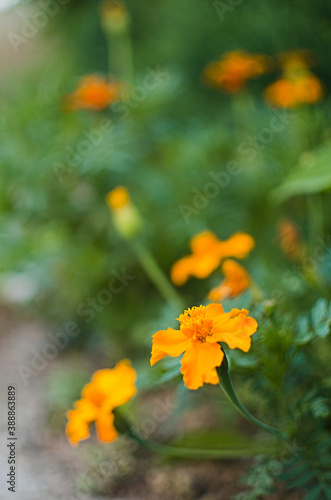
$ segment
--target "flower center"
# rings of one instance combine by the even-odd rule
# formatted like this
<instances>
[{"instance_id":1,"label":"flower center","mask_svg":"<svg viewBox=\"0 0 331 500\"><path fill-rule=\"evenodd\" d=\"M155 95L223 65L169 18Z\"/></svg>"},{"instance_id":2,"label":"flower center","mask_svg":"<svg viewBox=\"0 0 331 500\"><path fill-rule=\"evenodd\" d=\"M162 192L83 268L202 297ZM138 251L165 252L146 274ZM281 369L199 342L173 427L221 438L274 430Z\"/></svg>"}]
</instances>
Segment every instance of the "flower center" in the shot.
<instances>
[{"instance_id":1,"label":"flower center","mask_svg":"<svg viewBox=\"0 0 331 500\"><path fill-rule=\"evenodd\" d=\"M190 308L186 310L177 318L180 322L181 326L181 330L187 331L190 335L193 340L202 342L206 342L206 337L212 335L211 331L213 320L206 317L206 308L207 307L203 306L196 307Z\"/></svg>"}]
</instances>

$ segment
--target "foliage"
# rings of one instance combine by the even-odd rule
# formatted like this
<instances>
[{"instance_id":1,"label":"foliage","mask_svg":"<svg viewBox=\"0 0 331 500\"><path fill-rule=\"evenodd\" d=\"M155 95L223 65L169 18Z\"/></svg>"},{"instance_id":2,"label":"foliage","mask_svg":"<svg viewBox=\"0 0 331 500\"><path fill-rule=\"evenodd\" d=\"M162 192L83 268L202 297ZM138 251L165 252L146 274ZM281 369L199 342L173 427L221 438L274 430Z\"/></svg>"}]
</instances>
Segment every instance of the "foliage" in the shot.
<instances>
[{"instance_id":1,"label":"foliage","mask_svg":"<svg viewBox=\"0 0 331 500\"><path fill-rule=\"evenodd\" d=\"M331 408L330 404L331 250L330 101L328 84L331 74L328 56L330 3L325 0L280 5L274 0L265 5L257 0L240 4L221 20L213 3L162 1L151 9L148 2L128 2L131 19L130 35L133 49L133 79L122 102L99 112L66 110L65 97L73 91L81 74L114 72L107 62L117 53L102 31L96 3L70 1L33 42L35 54L28 68L22 65L25 47L17 56L18 67L5 71L1 83L4 98L1 103L0 128L4 138L0 153L2 180L0 187L0 289L3 302L14 303L43 315L59 330L70 320L78 323L82 331L69 345L93 363L113 364L121 357L132 357L139 370L139 390L159 390L161 385L178 391L180 401L197 407L208 392L201 388L202 396L189 396L182 385L178 360L165 359L151 371L147 360L153 332L169 326L174 314L141 267L134 249L118 235L105 202L106 193L118 185L126 185L144 224L138 241L147 247L167 277L173 262L187 253L188 241L197 231L210 229L223 241L239 230L253 235L256 245L246 264L254 285L238 298L224 301L224 309L247 307L260 325L249 354L227 351L238 392L255 414L263 416L266 421L286 429L290 439L279 443L280 452L259 458L245 480L250 489L237 498L251 500L265 497L283 483L284 488L303 490L307 500L331 498ZM262 97L263 89L277 77L277 70L248 83L245 93L230 96L207 86L201 77L205 65L229 50L262 51L269 55L300 47L314 49L316 56L315 73L325 82L325 100L314 105L292 110L269 108ZM177 291L187 307L205 302L207 293L223 279L217 271L206 280L192 279ZM299 257L286 256L279 245L278 223L286 215L300 228ZM106 304L102 299L102 291L109 290L109 282L122 271L131 278ZM223 399L209 404L223 414ZM318 40L312 18L320 23ZM156 73L155 85L146 85ZM62 397L67 402L71 387ZM40 49L46 40L46 54ZM231 168L235 161L237 175Z\"/></svg>"}]
</instances>

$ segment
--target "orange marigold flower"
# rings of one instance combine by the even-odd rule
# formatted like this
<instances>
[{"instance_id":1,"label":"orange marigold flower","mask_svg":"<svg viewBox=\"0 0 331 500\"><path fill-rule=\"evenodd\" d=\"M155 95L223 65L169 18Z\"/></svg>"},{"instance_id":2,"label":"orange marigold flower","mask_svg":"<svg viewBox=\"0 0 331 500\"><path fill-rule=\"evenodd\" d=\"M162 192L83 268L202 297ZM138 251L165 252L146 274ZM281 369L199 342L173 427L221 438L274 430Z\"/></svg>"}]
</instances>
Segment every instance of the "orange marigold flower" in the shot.
<instances>
[{"instance_id":1,"label":"orange marigold flower","mask_svg":"<svg viewBox=\"0 0 331 500\"><path fill-rule=\"evenodd\" d=\"M171 280L178 286L182 285L192 276L201 279L207 278L213 271L219 267L223 259L230 257L235 257L241 259L246 257L255 245L254 239L249 235L245 233L237 233L233 235L227 240L223 241L219 240L213 232L206 230L194 236L190 241L191 254L180 259L172 265L171 274Z\"/></svg>"},{"instance_id":2,"label":"orange marigold flower","mask_svg":"<svg viewBox=\"0 0 331 500\"><path fill-rule=\"evenodd\" d=\"M104 442L111 442L115 440L118 434L113 424L114 420L113 410L118 407L128 402L136 394L136 389L134 384L136 377L136 373L128 360L122 360L116 365L114 369L105 369L95 372L90 382L82 390L82 398L75 403L75 408L67 412L68 423L66 427L66 434L69 441L74 447L81 441L86 439L90 436L89 429L89 425L95 421L98 438Z\"/></svg>"},{"instance_id":3,"label":"orange marigold flower","mask_svg":"<svg viewBox=\"0 0 331 500\"><path fill-rule=\"evenodd\" d=\"M267 87L264 94L266 99L270 104L281 107L290 108L294 108L306 104L311 104L319 101L323 96L323 88L320 80L308 70L313 64L313 53L307 50L301 50L299 51L285 52L278 55L278 59L283 72L282 77Z\"/></svg>"},{"instance_id":4,"label":"orange marigold flower","mask_svg":"<svg viewBox=\"0 0 331 500\"><path fill-rule=\"evenodd\" d=\"M323 88L321 83L319 79L313 74L310 73L296 79L295 84L296 92L298 99L299 103L304 103L311 104L320 101L323 96Z\"/></svg>"},{"instance_id":5,"label":"orange marigold flower","mask_svg":"<svg viewBox=\"0 0 331 500\"><path fill-rule=\"evenodd\" d=\"M304 104L311 104L319 101L323 96L323 88L319 79L311 73L307 72L306 73L289 78L285 77L278 80L267 87L264 94L267 101L273 105L280 107L291 108L297 107Z\"/></svg>"},{"instance_id":6,"label":"orange marigold flower","mask_svg":"<svg viewBox=\"0 0 331 500\"><path fill-rule=\"evenodd\" d=\"M101 110L107 107L115 101L119 100L123 84L119 82L109 82L105 77L97 75L88 75L83 77L79 80L77 89L67 97L67 105L70 110L86 109L97 110Z\"/></svg>"},{"instance_id":7,"label":"orange marigold flower","mask_svg":"<svg viewBox=\"0 0 331 500\"><path fill-rule=\"evenodd\" d=\"M230 259L226 259L222 265L222 271L225 277L225 278L219 286L214 288L209 292L208 297L211 301L220 301L224 300L228 298L234 298L238 296L246 290L250 285L251 280L249 274L244 267L235 261Z\"/></svg>"},{"instance_id":8,"label":"orange marigold flower","mask_svg":"<svg viewBox=\"0 0 331 500\"><path fill-rule=\"evenodd\" d=\"M180 330L170 328L159 331L153 335L153 343L150 363L152 367L157 362L168 355L176 358L185 352L181 362L181 371L185 384L189 389L196 390L205 383L216 384L220 381L215 367L221 366L224 355L219 342L224 342L232 349L238 348L247 353L251 346L251 337L255 332L258 326L256 320L248 316L248 310L232 309L230 313L225 313L221 304L212 303L206 306L191 307L177 318L180 323Z\"/></svg>"},{"instance_id":9,"label":"orange marigold flower","mask_svg":"<svg viewBox=\"0 0 331 500\"><path fill-rule=\"evenodd\" d=\"M249 79L256 78L269 71L272 66L270 57L258 54L250 54L244 51L235 51L224 54L220 60L209 63L206 67L203 74L207 81L214 86L222 89L230 93L235 93L242 90L246 85L246 81Z\"/></svg>"}]
</instances>

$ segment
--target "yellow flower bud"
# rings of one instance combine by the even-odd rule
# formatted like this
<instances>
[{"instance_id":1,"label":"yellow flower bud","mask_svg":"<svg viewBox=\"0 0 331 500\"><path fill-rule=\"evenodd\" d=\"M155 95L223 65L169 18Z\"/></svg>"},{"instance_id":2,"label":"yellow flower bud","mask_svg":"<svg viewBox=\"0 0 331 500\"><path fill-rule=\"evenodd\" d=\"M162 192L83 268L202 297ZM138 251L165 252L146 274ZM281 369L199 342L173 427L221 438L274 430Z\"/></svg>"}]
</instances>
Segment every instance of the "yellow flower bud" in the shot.
<instances>
[{"instance_id":1,"label":"yellow flower bud","mask_svg":"<svg viewBox=\"0 0 331 500\"><path fill-rule=\"evenodd\" d=\"M106 0L101 3L100 9L100 13L102 24L105 30L114 33L120 33L126 30L129 24L130 18L129 13L126 6L123 2L111 0Z\"/></svg>"},{"instance_id":2,"label":"yellow flower bud","mask_svg":"<svg viewBox=\"0 0 331 500\"><path fill-rule=\"evenodd\" d=\"M111 212L113 221L116 228L120 235L126 239L130 239L140 232L142 224L141 216L135 205L132 204L128 190L123 186L118 186L107 194L106 200Z\"/></svg>"}]
</instances>

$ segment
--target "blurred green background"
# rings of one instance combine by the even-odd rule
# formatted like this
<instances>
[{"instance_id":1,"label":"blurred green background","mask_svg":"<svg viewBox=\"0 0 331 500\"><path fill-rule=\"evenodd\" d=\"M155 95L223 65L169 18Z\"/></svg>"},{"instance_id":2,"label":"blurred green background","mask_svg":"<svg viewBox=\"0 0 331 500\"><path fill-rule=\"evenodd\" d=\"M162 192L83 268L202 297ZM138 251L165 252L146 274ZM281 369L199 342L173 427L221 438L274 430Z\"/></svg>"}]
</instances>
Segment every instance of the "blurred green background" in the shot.
<instances>
[{"instance_id":1,"label":"blurred green background","mask_svg":"<svg viewBox=\"0 0 331 500\"><path fill-rule=\"evenodd\" d=\"M116 59L116 46L108 45L100 23L98 2L70 1L62 5L54 0L59 9L37 33L14 49L5 30L2 37L4 54L1 75L1 110L0 263L1 300L45 316L56 332L70 320L78 323L83 332L71 341L74 349L88 349L97 356L106 352L113 362L121 356L148 356L151 335L157 329L167 326L170 313L162 298L139 265L134 254L113 227L105 198L106 193L119 184L127 186L143 218L143 240L168 276L173 262L188 252L188 239L200 230L211 229L223 240L238 230L248 232L256 238L256 247L245 265L267 298L276 298L284 309L306 310L322 292L330 298L331 272L330 216L331 160L330 96L331 68L329 59L331 6L327 0L290 2L247 0L232 8L228 2L162 0L156 4L128 1L133 59L134 81L125 110L66 112L63 104L65 96L74 90L79 76L91 73L108 73L108 55ZM323 82L325 93L323 101L309 108L275 112L263 102L262 90L280 75L277 70L249 83L246 95L235 107L233 97L207 86L201 77L205 65L228 51L241 49L273 56L279 52L303 48L313 50L317 59L313 71ZM192 207L195 194L211 180L209 173L225 170L230 161L238 161L242 171L202 209L185 220L180 208L183 204ZM284 215L293 220L300 229L312 267L288 261L280 249L277 224ZM114 270L120 274L123 268L134 279L88 322L79 307L107 286ZM75 168L66 168L59 176L56 165L67 167L68 157L107 116L112 122L101 143L80 157ZM284 127L270 142L253 151L252 161L240 152L240 145L266 128L274 116L281 116ZM179 291L188 307L203 302L209 289L220 281L221 275L202 281L192 279ZM41 8L38 2L23 2L2 15L13 18L13 32L21 36L24 25ZM159 70L163 76L154 90L134 94L151 70ZM314 259L314 252L319 245L317 237L323 241L323 259ZM229 6L222 19L220 3Z\"/></svg>"}]
</instances>

